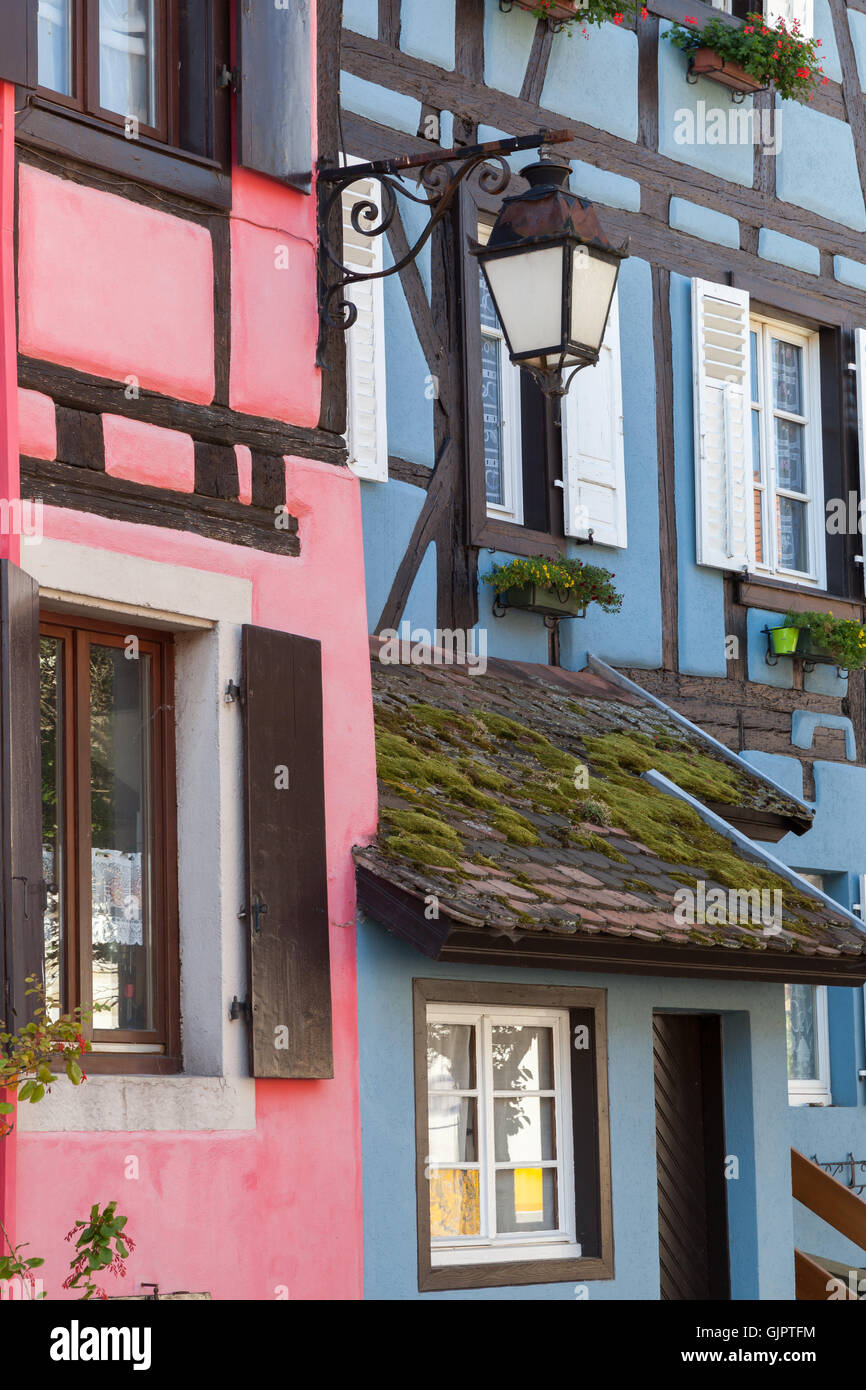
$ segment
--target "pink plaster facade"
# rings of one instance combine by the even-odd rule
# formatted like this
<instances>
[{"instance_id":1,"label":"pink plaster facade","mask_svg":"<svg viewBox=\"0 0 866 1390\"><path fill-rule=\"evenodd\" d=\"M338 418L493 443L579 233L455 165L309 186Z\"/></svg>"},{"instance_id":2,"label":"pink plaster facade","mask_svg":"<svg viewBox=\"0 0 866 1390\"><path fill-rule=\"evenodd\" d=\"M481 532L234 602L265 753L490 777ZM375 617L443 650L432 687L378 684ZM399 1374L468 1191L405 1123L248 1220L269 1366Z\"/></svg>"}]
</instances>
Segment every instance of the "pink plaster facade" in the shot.
<instances>
[{"instance_id":1,"label":"pink plaster facade","mask_svg":"<svg viewBox=\"0 0 866 1390\"><path fill-rule=\"evenodd\" d=\"M288 459L288 505L301 521L307 541L300 557L290 561L155 527L134 526L49 507L45 511L45 536L132 556L252 579L254 623L318 638L322 642L331 968L334 1035L334 1080L256 1082L256 1130L247 1132L64 1133L22 1135L18 1141L18 1232L47 1258L42 1274L49 1299L58 1297L70 1254L61 1237L94 1201L118 1197L138 1245L129 1274L162 1287L207 1291L221 1299L352 1299L361 1297L361 1185L355 977L355 900L351 845L375 831L377 806L363 584L359 483L349 472L310 460ZM139 1180L124 1180L126 1158L139 1158ZM354 586L335 586L334 575L355 574Z\"/></svg>"},{"instance_id":2,"label":"pink plaster facade","mask_svg":"<svg viewBox=\"0 0 866 1390\"><path fill-rule=\"evenodd\" d=\"M102 417L106 473L157 487L192 493L195 486L195 463L194 442L191 435L119 416L106 415Z\"/></svg>"},{"instance_id":3,"label":"pink plaster facade","mask_svg":"<svg viewBox=\"0 0 866 1390\"><path fill-rule=\"evenodd\" d=\"M134 203L119 195L84 186L34 167L22 167L19 176L19 350L26 355L125 382L133 378L140 388L206 404L214 395L213 251L209 231L195 223Z\"/></svg>"},{"instance_id":4,"label":"pink plaster facade","mask_svg":"<svg viewBox=\"0 0 866 1390\"><path fill-rule=\"evenodd\" d=\"M285 457L287 511L298 518L300 554L295 557L209 538L189 529L114 519L94 511L45 505L45 538L121 555L251 581L253 623L318 639L322 645L326 816L334 1058L333 1081L256 1081L254 1129L17 1132L0 1167L0 1204L31 1252L45 1257L44 1284L49 1299L71 1297L59 1288L70 1264L66 1230L97 1201L117 1199L137 1243L124 1293L137 1291L144 1280L168 1289L207 1291L216 1299L356 1299L363 1292L353 845L375 831L377 809L358 480L346 468L307 457ZM130 387L128 414L119 390L114 411L101 411L105 474L141 489L170 489L193 504L196 478L195 434L140 420L139 393L153 392L176 403L210 406L217 391L213 241L202 219L155 208L91 185L79 170L54 173L19 160L18 349L24 357ZM307 428L318 425L321 377L316 364L315 199L234 167L229 236L231 251L231 355L223 410ZM1 464L17 476L19 421L22 455L53 460L60 445L54 400L38 391L16 390L14 372L5 392ZM12 90L0 87L4 161L0 166L0 391L4 387L2 348L14 370L12 211ZM235 443L227 426L224 443L238 464L236 502L251 508L255 459L249 445ZM123 1177L130 1154L138 1158L138 1180Z\"/></svg>"},{"instance_id":5,"label":"pink plaster facade","mask_svg":"<svg viewBox=\"0 0 866 1390\"><path fill-rule=\"evenodd\" d=\"M48 460L56 458L57 438L55 405L51 397L35 391L18 389L18 419L20 452L24 455Z\"/></svg>"}]
</instances>

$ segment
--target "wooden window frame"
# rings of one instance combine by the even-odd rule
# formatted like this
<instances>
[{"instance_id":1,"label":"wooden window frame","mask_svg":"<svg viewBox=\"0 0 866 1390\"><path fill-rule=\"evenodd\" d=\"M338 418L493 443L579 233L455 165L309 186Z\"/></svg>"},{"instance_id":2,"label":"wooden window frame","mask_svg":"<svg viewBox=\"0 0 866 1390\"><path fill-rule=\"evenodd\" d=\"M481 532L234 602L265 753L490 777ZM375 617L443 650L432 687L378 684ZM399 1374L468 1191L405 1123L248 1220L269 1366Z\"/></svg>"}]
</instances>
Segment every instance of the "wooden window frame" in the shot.
<instances>
[{"instance_id":1,"label":"wooden window frame","mask_svg":"<svg viewBox=\"0 0 866 1390\"><path fill-rule=\"evenodd\" d=\"M762 546L767 552L762 562L755 561L755 573L769 579L779 580L794 588L825 590L826 584L826 531L825 527L819 333L781 319L750 311L749 333L756 333L759 347L758 380L759 437L761 448L761 491L765 502ZM769 344L773 338L790 343L802 350L802 385L805 413L798 418L804 425L806 479L809 492L797 496L806 499L808 508L808 540L811 565L809 573L781 569L777 555L776 514L778 496L790 494L790 489L778 488L772 422L778 412L772 404L772 365ZM750 386L750 423L757 404L751 399ZM756 555L754 538L751 545Z\"/></svg>"},{"instance_id":2,"label":"wooden window frame","mask_svg":"<svg viewBox=\"0 0 866 1390\"><path fill-rule=\"evenodd\" d=\"M88 115L99 121L125 130L127 117L102 106L99 101L99 0L72 0L73 92L69 97L44 86L37 86L37 93L46 102ZM156 49L154 64L156 76L156 123L139 125L139 133L163 144L176 145L178 138L178 85L169 81L169 73L177 68L177 38L179 15L177 0L153 0Z\"/></svg>"},{"instance_id":3,"label":"wooden window frame","mask_svg":"<svg viewBox=\"0 0 866 1390\"><path fill-rule=\"evenodd\" d=\"M418 1238L418 1286L420 1291L498 1287L614 1278L614 1264L607 1063L606 990L593 988L479 983L467 981L419 979L413 980L417 1230ZM510 1010L579 1010L592 1012L595 1062L593 1081L594 1105L591 1124L581 1124L580 1143L572 1114L572 1129L575 1145L572 1172L579 1170L581 1180L594 1191L600 1251L598 1255L560 1258L494 1259L472 1264L432 1264L428 1180L426 1176L428 1147L428 1100L426 1046L428 1005L446 1008L451 1003Z\"/></svg>"},{"instance_id":4,"label":"wooden window frame","mask_svg":"<svg viewBox=\"0 0 866 1390\"><path fill-rule=\"evenodd\" d=\"M121 649L132 634L139 640L139 650L151 656L151 707L152 897L151 914L154 942L154 1029L145 1033L139 1030L101 1030L90 1023L82 1029L93 1044L107 1049L87 1053L86 1070L93 1073L174 1073L181 1070L175 744L173 711L174 667L172 634L127 624L121 625L62 612L41 610L40 637L55 637L62 641L62 816L65 847L63 892L65 905L64 1013L78 1006L87 1011L93 1001L90 969L90 831L83 809L90 799L89 650L91 639Z\"/></svg>"},{"instance_id":5,"label":"wooden window frame","mask_svg":"<svg viewBox=\"0 0 866 1390\"><path fill-rule=\"evenodd\" d=\"M183 66L181 32L184 25L190 55L188 87L170 83L163 97L168 109L164 139L140 126L138 139L126 138L123 118L100 110L96 115L84 109L84 103L44 88L17 92L16 142L57 157L58 151L86 165L221 209L231 208L231 88L227 85L218 89L215 74L231 65L230 0L208 0L205 23L200 33L186 23L179 0L159 0L162 5L170 7L171 49L165 73ZM33 46L36 50L36 0L27 0L32 6ZM199 130L195 134L188 128L193 105ZM83 48L79 36L76 62L83 68ZM79 94L83 91L83 72L76 75ZM78 15L84 15L83 5L78 5Z\"/></svg>"}]
</instances>

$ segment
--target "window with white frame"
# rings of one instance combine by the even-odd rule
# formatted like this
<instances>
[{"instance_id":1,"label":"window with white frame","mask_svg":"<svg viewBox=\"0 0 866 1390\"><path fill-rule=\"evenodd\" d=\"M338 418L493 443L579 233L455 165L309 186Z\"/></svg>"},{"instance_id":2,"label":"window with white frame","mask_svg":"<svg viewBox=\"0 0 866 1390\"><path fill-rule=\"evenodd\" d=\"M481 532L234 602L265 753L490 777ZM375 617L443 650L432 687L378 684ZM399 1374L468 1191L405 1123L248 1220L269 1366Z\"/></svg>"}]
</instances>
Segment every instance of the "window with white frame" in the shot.
<instances>
[{"instance_id":1,"label":"window with white frame","mask_svg":"<svg viewBox=\"0 0 866 1390\"><path fill-rule=\"evenodd\" d=\"M575 1232L572 1151L568 1011L525 1008L488 1008L454 1004L427 1008L428 1149L431 1253L433 1265L581 1256Z\"/></svg>"},{"instance_id":2,"label":"window with white frame","mask_svg":"<svg viewBox=\"0 0 866 1390\"><path fill-rule=\"evenodd\" d=\"M827 987L804 984L785 985L785 996L789 1102L793 1105L830 1105L832 1101L830 1081L828 1011ZM823 890L823 875L801 872L801 876L818 888Z\"/></svg>"},{"instance_id":3,"label":"window with white frame","mask_svg":"<svg viewBox=\"0 0 866 1390\"><path fill-rule=\"evenodd\" d=\"M826 559L823 494L818 335L754 314L750 321L751 416L755 566L758 571L824 587Z\"/></svg>"},{"instance_id":4,"label":"window with white frame","mask_svg":"<svg viewBox=\"0 0 866 1390\"><path fill-rule=\"evenodd\" d=\"M797 24L797 34L801 37L810 37L813 30L813 0L762 0L732 0L709 0L711 7L727 13L740 20L746 20L751 13L763 14L768 24L775 25L780 18L785 20L786 26L791 29Z\"/></svg>"}]
</instances>

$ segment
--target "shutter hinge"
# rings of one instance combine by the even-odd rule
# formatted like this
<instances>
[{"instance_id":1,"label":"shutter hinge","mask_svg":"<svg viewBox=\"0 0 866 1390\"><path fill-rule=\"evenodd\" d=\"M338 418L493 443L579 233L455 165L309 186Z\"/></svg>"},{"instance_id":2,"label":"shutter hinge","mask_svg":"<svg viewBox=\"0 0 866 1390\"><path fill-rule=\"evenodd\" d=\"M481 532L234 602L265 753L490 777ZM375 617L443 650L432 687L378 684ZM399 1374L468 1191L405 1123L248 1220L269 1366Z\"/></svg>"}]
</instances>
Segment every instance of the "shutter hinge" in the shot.
<instances>
[{"instance_id":1,"label":"shutter hinge","mask_svg":"<svg viewBox=\"0 0 866 1390\"><path fill-rule=\"evenodd\" d=\"M251 1012L249 1004L246 1000L241 1001L235 994L231 1003L229 1011L229 1016L230 1020L235 1021L243 1014L249 1020L251 1017Z\"/></svg>"},{"instance_id":2,"label":"shutter hinge","mask_svg":"<svg viewBox=\"0 0 866 1390\"><path fill-rule=\"evenodd\" d=\"M224 703L229 704L239 701L242 705L245 701L245 692L242 686L237 684L231 679L227 685L224 697Z\"/></svg>"},{"instance_id":3,"label":"shutter hinge","mask_svg":"<svg viewBox=\"0 0 866 1390\"><path fill-rule=\"evenodd\" d=\"M229 88L236 93L239 91L240 79L238 68L230 69L223 63L217 74L217 89Z\"/></svg>"},{"instance_id":4,"label":"shutter hinge","mask_svg":"<svg viewBox=\"0 0 866 1390\"><path fill-rule=\"evenodd\" d=\"M238 920L251 919L253 930L256 935L260 934L261 928L260 916L269 912L269 907L260 897L258 893L254 893L250 908L242 907L238 913Z\"/></svg>"}]
</instances>

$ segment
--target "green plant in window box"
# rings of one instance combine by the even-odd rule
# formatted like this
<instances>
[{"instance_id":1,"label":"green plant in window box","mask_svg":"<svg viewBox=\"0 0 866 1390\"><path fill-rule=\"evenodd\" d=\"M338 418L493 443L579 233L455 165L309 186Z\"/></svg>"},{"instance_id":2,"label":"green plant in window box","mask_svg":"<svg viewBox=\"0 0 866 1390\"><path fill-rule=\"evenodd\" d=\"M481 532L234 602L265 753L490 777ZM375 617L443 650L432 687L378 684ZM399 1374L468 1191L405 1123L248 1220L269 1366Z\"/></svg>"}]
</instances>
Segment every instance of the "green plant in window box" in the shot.
<instances>
[{"instance_id":1,"label":"green plant in window box","mask_svg":"<svg viewBox=\"0 0 866 1390\"><path fill-rule=\"evenodd\" d=\"M783 626L797 628L803 633L798 650L801 655L828 658L841 669L856 670L866 668L866 626L857 620L834 617L832 611L822 612L786 613ZM804 648L804 637L807 643Z\"/></svg>"},{"instance_id":2,"label":"green plant in window box","mask_svg":"<svg viewBox=\"0 0 866 1390\"><path fill-rule=\"evenodd\" d=\"M513 0L519 8L525 10L539 18L551 21L558 28L570 32L575 25L582 26L593 24L599 27L607 20L617 25L622 25L632 20L637 7L636 0ZM646 18L646 7L641 7L642 18Z\"/></svg>"},{"instance_id":3,"label":"green plant in window box","mask_svg":"<svg viewBox=\"0 0 866 1390\"><path fill-rule=\"evenodd\" d=\"M540 556L517 558L504 565L496 565L484 578L484 582L495 588L498 602L504 600L507 607L524 609L553 617L584 617L589 604L596 603L606 612L616 613L621 609L622 597L611 583L615 575L605 568L570 559Z\"/></svg>"},{"instance_id":4,"label":"green plant in window box","mask_svg":"<svg viewBox=\"0 0 866 1390\"><path fill-rule=\"evenodd\" d=\"M820 39L801 37L797 19L788 27L782 17L773 25L766 24L762 13L748 13L746 24L741 27L732 25L719 18L712 18L701 30L693 16L687 16L684 24L675 23L663 36L688 55L692 68L740 91L756 90L772 84L782 98L804 97L811 101L815 86L830 81L824 76L819 54Z\"/></svg>"}]
</instances>

